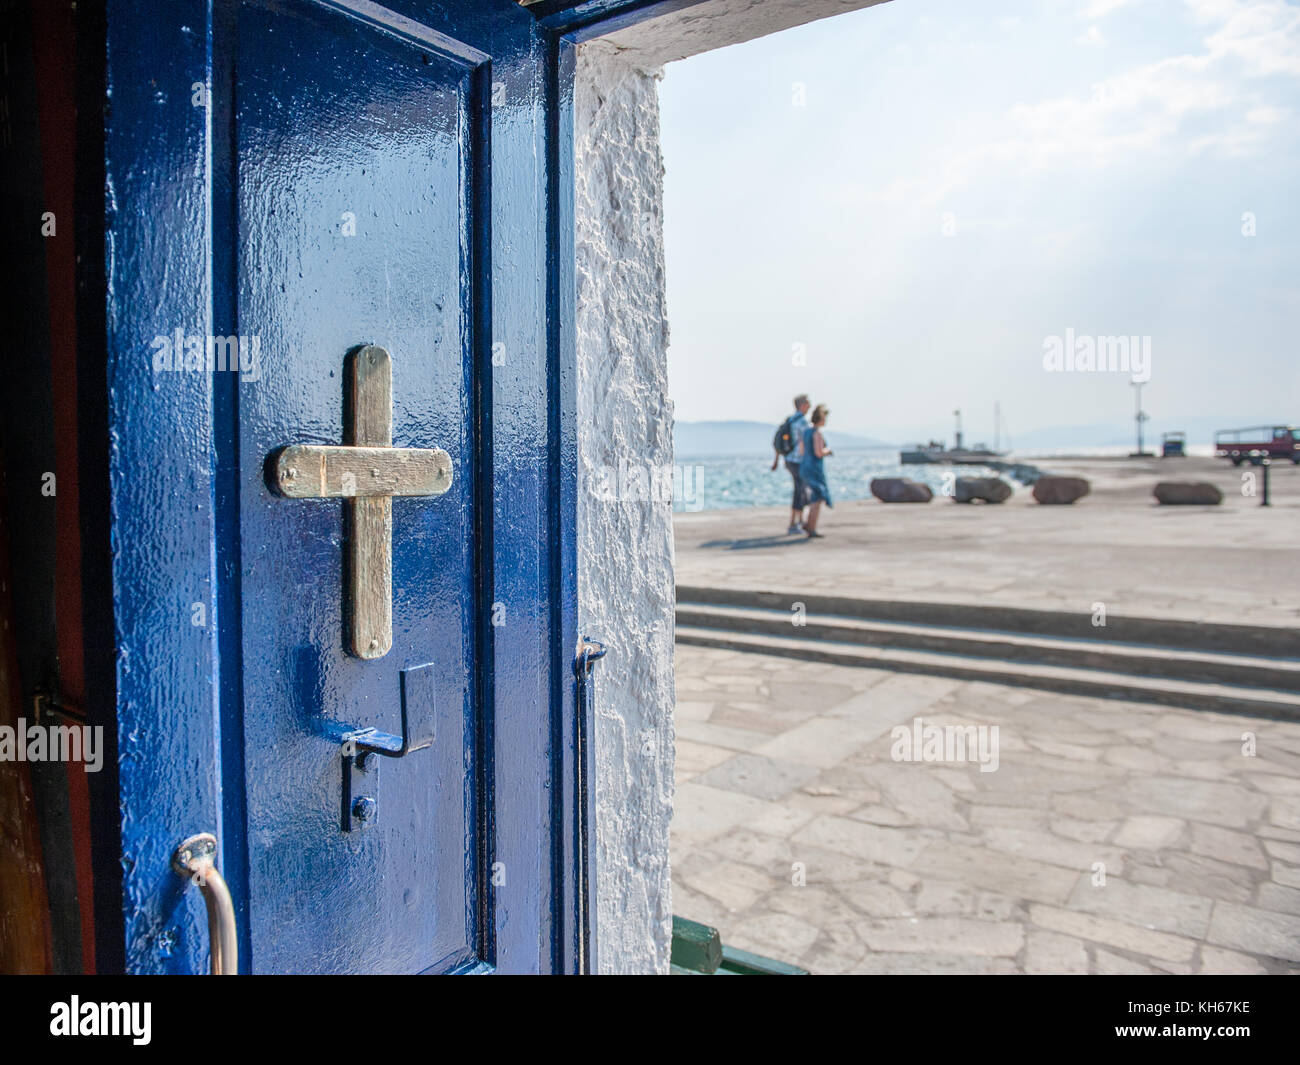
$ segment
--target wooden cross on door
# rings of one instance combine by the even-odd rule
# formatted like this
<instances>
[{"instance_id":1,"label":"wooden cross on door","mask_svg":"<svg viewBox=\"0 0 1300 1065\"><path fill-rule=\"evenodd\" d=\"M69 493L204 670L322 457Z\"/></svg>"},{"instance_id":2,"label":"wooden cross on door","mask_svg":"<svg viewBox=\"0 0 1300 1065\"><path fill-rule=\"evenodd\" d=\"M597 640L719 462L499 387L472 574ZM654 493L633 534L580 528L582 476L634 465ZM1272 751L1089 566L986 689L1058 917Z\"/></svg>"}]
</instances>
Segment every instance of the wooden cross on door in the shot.
<instances>
[{"instance_id":1,"label":"wooden cross on door","mask_svg":"<svg viewBox=\"0 0 1300 1065\"><path fill-rule=\"evenodd\" d=\"M350 653L364 659L381 658L392 648L392 496L439 496L449 489L453 481L451 457L444 449L392 448L392 362L386 349L367 345L350 358L352 440L346 445L289 445L272 455L272 486L280 495L291 498L342 498L346 500L350 562L347 592L350 605Z\"/></svg>"}]
</instances>

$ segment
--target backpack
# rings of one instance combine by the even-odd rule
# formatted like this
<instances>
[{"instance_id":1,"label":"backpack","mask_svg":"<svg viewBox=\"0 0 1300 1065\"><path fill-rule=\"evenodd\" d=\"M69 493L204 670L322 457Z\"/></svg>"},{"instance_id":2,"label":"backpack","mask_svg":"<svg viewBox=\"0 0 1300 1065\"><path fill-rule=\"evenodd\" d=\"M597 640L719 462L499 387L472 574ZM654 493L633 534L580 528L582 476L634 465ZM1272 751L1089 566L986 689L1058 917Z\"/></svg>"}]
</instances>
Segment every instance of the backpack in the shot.
<instances>
[{"instance_id":1,"label":"backpack","mask_svg":"<svg viewBox=\"0 0 1300 1065\"><path fill-rule=\"evenodd\" d=\"M800 416L795 414L788 417L777 429L773 439L773 447L780 456L788 456L796 449L797 443L792 425L793 421Z\"/></svg>"}]
</instances>

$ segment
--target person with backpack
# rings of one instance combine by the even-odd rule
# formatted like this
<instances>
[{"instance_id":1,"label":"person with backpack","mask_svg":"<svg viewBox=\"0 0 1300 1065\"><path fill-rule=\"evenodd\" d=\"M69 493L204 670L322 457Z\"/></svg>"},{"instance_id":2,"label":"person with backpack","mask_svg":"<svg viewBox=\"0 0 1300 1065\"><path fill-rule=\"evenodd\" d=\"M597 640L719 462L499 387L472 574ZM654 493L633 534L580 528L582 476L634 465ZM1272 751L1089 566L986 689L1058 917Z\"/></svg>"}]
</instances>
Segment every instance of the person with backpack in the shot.
<instances>
[{"instance_id":1,"label":"person with backpack","mask_svg":"<svg viewBox=\"0 0 1300 1065\"><path fill-rule=\"evenodd\" d=\"M787 531L788 535L797 535L804 531L803 522L803 512L807 502L807 493L801 473L801 464L804 452L806 432L810 427L806 417L811 402L806 394L794 396L795 413L789 416L777 429L773 439L774 457L771 470L775 471L782 458L793 482L790 523Z\"/></svg>"}]
</instances>

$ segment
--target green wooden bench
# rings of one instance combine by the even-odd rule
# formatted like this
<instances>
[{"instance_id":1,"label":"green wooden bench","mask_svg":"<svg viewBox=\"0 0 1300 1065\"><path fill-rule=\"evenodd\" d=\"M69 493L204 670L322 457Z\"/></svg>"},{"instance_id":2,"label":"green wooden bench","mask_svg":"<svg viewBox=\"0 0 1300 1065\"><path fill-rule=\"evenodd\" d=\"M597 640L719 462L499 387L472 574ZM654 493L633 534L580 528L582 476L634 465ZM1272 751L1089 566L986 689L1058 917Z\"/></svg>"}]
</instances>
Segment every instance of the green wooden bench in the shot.
<instances>
[{"instance_id":1,"label":"green wooden bench","mask_svg":"<svg viewBox=\"0 0 1300 1065\"><path fill-rule=\"evenodd\" d=\"M674 916L670 969L672 975L809 975L808 971L799 967L724 945L717 929L700 923Z\"/></svg>"}]
</instances>

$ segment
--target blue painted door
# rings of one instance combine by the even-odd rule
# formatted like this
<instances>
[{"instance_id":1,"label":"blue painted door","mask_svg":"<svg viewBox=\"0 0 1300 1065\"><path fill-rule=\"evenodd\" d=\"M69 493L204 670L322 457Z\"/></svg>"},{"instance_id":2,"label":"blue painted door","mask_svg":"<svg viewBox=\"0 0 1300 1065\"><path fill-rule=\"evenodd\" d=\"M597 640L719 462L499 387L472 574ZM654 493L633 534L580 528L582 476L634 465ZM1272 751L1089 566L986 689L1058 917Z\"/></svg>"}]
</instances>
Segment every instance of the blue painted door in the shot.
<instances>
[{"instance_id":1,"label":"blue painted door","mask_svg":"<svg viewBox=\"0 0 1300 1065\"><path fill-rule=\"evenodd\" d=\"M548 41L529 12L509 0L428 4L259 0L155 4L126 0L109 5L106 252L122 888L121 926L105 921L99 937L120 937L123 965L134 972L203 971L208 933L199 894L169 870L170 851L184 836L211 830L235 901L242 972L552 971L577 969L579 811L574 780L572 386L556 345L555 189L549 183ZM392 444L448 451L455 479L445 496L392 500L392 650L370 661L349 654L345 501L280 498L268 488L268 457L287 444L341 444L349 438L347 359L361 345L379 345L392 356ZM345 757L344 739L357 728L399 733L404 709L421 748L361 769Z\"/></svg>"},{"instance_id":2,"label":"blue painted door","mask_svg":"<svg viewBox=\"0 0 1300 1065\"><path fill-rule=\"evenodd\" d=\"M473 66L461 57L363 25L343 13L292 4L242 7L235 18L232 164L234 179L235 315L239 333L261 349L237 395L241 563L238 583L250 945L254 966L263 971L444 970L476 958L480 715L474 668L482 635L475 577L476 459L482 445L474 385L474 163L484 139L473 97ZM360 343L379 345L392 356L394 446L443 448L452 456L454 483L445 496L392 501L393 648L379 660L355 658L346 650L345 526L341 500L287 500L268 493L261 460L283 444L344 441L345 354ZM398 733L405 670L411 722L433 745L352 775L356 798L373 800L368 820L341 832L339 734L368 725ZM321 929L353 929L362 934L320 937Z\"/></svg>"}]
</instances>

